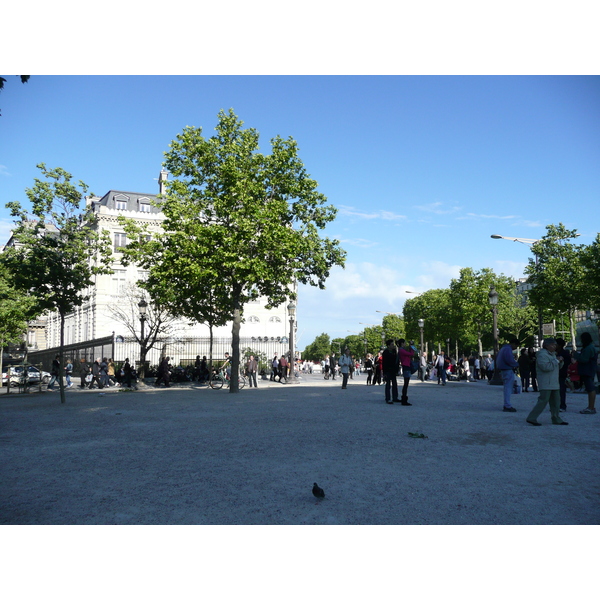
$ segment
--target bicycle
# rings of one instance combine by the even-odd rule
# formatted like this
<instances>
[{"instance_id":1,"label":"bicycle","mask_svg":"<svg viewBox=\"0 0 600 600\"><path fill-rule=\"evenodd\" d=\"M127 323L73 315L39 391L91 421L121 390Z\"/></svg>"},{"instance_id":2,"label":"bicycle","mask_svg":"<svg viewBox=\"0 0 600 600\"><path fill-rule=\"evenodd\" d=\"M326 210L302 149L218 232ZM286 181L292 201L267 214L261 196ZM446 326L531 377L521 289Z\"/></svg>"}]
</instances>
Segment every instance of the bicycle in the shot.
<instances>
[{"instance_id":1,"label":"bicycle","mask_svg":"<svg viewBox=\"0 0 600 600\"><path fill-rule=\"evenodd\" d=\"M228 388L230 385L230 377L227 373L222 370L213 373L210 378L209 384L212 389L221 389L225 384ZM246 377L240 374L238 382L239 388L240 390L244 388L247 382Z\"/></svg>"}]
</instances>

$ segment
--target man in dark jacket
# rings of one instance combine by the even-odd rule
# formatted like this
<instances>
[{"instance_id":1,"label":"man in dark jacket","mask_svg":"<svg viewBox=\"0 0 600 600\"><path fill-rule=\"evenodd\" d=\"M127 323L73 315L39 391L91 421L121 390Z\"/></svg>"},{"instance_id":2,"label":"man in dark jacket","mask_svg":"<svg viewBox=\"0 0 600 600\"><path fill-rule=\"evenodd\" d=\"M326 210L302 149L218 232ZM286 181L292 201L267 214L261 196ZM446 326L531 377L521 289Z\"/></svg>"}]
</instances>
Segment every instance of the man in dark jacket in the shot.
<instances>
[{"instance_id":1,"label":"man in dark jacket","mask_svg":"<svg viewBox=\"0 0 600 600\"><path fill-rule=\"evenodd\" d=\"M382 355L382 370L385 380L385 399L386 403L391 404L394 402L399 402L398 395L397 378L397 374L399 366L397 349L393 339L386 340L386 347ZM390 385L392 389L391 398L390 397Z\"/></svg>"},{"instance_id":2,"label":"man in dark jacket","mask_svg":"<svg viewBox=\"0 0 600 600\"><path fill-rule=\"evenodd\" d=\"M161 381L164 381L166 387L170 387L170 378L169 363L170 357L166 356L161 362L158 369L158 376L154 386L159 387Z\"/></svg>"},{"instance_id":3,"label":"man in dark jacket","mask_svg":"<svg viewBox=\"0 0 600 600\"><path fill-rule=\"evenodd\" d=\"M331 380L335 380L336 371L337 367L337 360L334 352L332 352L330 358L330 366Z\"/></svg>"},{"instance_id":4,"label":"man in dark jacket","mask_svg":"<svg viewBox=\"0 0 600 600\"><path fill-rule=\"evenodd\" d=\"M91 390L96 382L99 389L103 389L104 385L100 378L101 372L101 367L100 358L97 358L92 365L92 379L89 385L89 387Z\"/></svg>"}]
</instances>

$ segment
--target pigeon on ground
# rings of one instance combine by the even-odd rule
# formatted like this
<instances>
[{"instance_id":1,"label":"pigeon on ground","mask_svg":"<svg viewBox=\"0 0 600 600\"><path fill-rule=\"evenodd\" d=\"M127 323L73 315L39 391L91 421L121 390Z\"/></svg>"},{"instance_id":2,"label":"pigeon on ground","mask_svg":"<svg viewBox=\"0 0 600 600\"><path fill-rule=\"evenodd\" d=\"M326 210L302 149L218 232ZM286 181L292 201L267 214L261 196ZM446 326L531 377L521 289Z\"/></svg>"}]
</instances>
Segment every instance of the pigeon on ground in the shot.
<instances>
[{"instance_id":1,"label":"pigeon on ground","mask_svg":"<svg viewBox=\"0 0 600 600\"><path fill-rule=\"evenodd\" d=\"M323 489L318 486L316 482L315 481L312 491L313 495L317 498L323 498L325 497L325 493Z\"/></svg>"}]
</instances>

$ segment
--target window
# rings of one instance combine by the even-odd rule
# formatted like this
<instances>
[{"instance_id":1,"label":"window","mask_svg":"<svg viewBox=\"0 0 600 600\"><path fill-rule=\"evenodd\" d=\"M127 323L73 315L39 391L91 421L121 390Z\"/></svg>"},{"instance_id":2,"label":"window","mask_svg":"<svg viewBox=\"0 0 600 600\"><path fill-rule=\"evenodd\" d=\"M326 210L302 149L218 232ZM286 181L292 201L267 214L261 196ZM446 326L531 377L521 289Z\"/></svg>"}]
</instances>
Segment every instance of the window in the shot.
<instances>
[{"instance_id":1,"label":"window","mask_svg":"<svg viewBox=\"0 0 600 600\"><path fill-rule=\"evenodd\" d=\"M122 194L121 194L114 196L115 208L118 210L127 210L129 197L126 196Z\"/></svg>"},{"instance_id":2,"label":"window","mask_svg":"<svg viewBox=\"0 0 600 600\"><path fill-rule=\"evenodd\" d=\"M114 236L114 248L115 252L119 252L120 250L119 249L126 246L127 245L127 241L126 234L124 233L115 233Z\"/></svg>"},{"instance_id":3,"label":"window","mask_svg":"<svg viewBox=\"0 0 600 600\"><path fill-rule=\"evenodd\" d=\"M281 318L277 316L273 316L269 318L269 322L281 323Z\"/></svg>"},{"instance_id":4,"label":"window","mask_svg":"<svg viewBox=\"0 0 600 600\"><path fill-rule=\"evenodd\" d=\"M126 270L122 269L115 269L112 276L112 293L115 295L120 295L124 293L126 281Z\"/></svg>"},{"instance_id":5,"label":"window","mask_svg":"<svg viewBox=\"0 0 600 600\"><path fill-rule=\"evenodd\" d=\"M248 320L251 323L259 323L260 321L260 320L257 316L253 315L251 315Z\"/></svg>"},{"instance_id":6,"label":"window","mask_svg":"<svg viewBox=\"0 0 600 600\"><path fill-rule=\"evenodd\" d=\"M142 212L151 212L151 206L149 198L144 197L138 199L138 203L139 211Z\"/></svg>"}]
</instances>

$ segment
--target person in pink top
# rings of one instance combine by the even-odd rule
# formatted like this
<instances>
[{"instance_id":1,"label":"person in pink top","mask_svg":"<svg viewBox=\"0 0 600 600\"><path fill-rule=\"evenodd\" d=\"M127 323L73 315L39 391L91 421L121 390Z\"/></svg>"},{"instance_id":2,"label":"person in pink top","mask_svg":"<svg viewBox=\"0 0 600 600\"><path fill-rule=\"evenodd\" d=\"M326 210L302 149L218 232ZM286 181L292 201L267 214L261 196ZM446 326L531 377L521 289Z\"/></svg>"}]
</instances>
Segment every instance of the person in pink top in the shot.
<instances>
[{"instance_id":1,"label":"person in pink top","mask_svg":"<svg viewBox=\"0 0 600 600\"><path fill-rule=\"evenodd\" d=\"M409 406L412 405L408 400L407 392L411 374L411 362L415 353L410 347L406 348L406 339L400 339L397 341L400 367L404 381L401 398L401 405Z\"/></svg>"}]
</instances>

